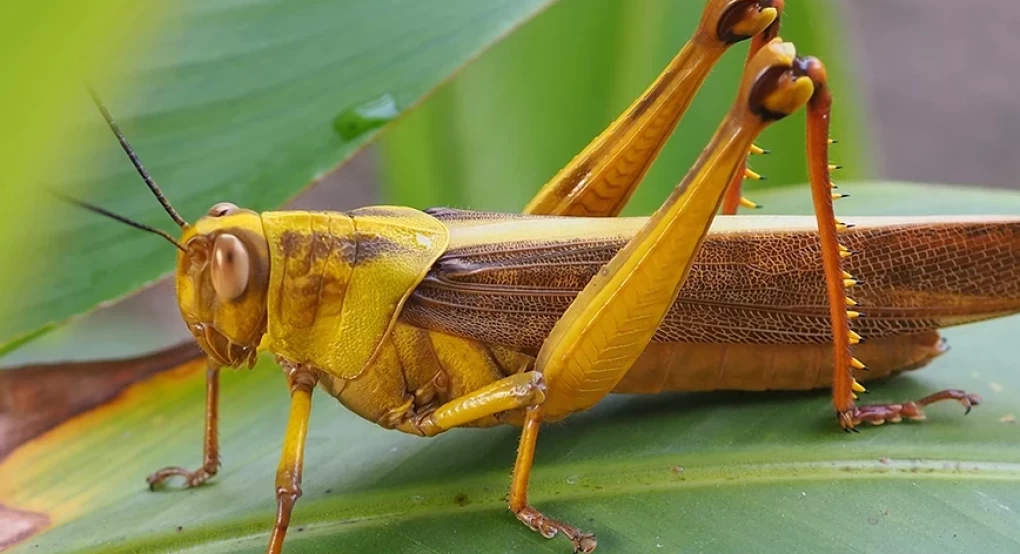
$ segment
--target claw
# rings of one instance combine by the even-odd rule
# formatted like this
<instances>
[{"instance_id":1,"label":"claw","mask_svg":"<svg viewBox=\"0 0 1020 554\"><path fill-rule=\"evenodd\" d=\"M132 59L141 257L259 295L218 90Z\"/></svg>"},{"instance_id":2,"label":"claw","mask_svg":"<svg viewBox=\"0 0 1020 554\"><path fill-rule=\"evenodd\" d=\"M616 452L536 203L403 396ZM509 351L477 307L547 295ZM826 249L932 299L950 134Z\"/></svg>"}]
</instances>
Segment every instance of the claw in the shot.
<instances>
[{"instance_id":1,"label":"claw","mask_svg":"<svg viewBox=\"0 0 1020 554\"><path fill-rule=\"evenodd\" d=\"M180 476L185 477L184 488L193 488L201 485L214 475L215 472L210 472L203 468L191 471L181 467L165 467L149 475L146 480L151 491L155 491L157 487L161 486L169 478L173 476Z\"/></svg>"},{"instance_id":2,"label":"claw","mask_svg":"<svg viewBox=\"0 0 1020 554\"><path fill-rule=\"evenodd\" d=\"M585 554L589 554L594 551L597 545L597 542L594 534L585 533L571 539L574 546L574 554L580 553Z\"/></svg>"},{"instance_id":3,"label":"claw","mask_svg":"<svg viewBox=\"0 0 1020 554\"><path fill-rule=\"evenodd\" d=\"M967 394L962 398L958 400L965 408L965 415L969 414L974 406L980 405L982 400L981 397L975 394Z\"/></svg>"},{"instance_id":4,"label":"claw","mask_svg":"<svg viewBox=\"0 0 1020 554\"><path fill-rule=\"evenodd\" d=\"M545 516L530 506L527 506L517 514L518 520L547 539L551 539L562 533L573 543L573 552L588 554L595 550L597 542L594 534L583 532L572 526Z\"/></svg>"}]
</instances>

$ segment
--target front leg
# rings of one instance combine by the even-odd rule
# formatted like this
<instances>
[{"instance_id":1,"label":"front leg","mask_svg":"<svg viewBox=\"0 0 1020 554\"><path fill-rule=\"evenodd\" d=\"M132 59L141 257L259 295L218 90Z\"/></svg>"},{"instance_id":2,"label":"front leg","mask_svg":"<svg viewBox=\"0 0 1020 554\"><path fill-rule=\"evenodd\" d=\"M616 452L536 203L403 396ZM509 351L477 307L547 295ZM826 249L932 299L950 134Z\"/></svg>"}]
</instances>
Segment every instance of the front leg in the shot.
<instances>
[{"instance_id":1,"label":"front leg","mask_svg":"<svg viewBox=\"0 0 1020 554\"><path fill-rule=\"evenodd\" d=\"M193 471L180 467L169 467L163 468L149 475L146 480L151 490L154 490L172 476L181 476L185 478L185 487L189 488L201 485L216 474L220 465L218 435L218 416L219 374L220 368L218 363L210 358L207 360L206 381L206 398L203 459L202 466Z\"/></svg>"},{"instance_id":2,"label":"front leg","mask_svg":"<svg viewBox=\"0 0 1020 554\"><path fill-rule=\"evenodd\" d=\"M778 19L783 0L711 0L707 6L695 34L650 86L631 105L579 154L547 183L525 209L525 213L539 215L596 216L615 216L621 211L686 111L696 93L715 64L729 46L753 36L766 38L755 40L758 47L774 37L778 29Z\"/></svg>"},{"instance_id":3,"label":"front leg","mask_svg":"<svg viewBox=\"0 0 1020 554\"><path fill-rule=\"evenodd\" d=\"M546 397L540 407L529 410L515 466L510 498L512 511L530 527L548 537L563 531L573 542L575 551L589 552L595 548L595 538L548 517L527 503L527 488L539 426L543 419L556 419L589 408L614 389L648 345L677 296L702 241L711 224L733 175L742 169L743 158L757 135L770 123L803 106L814 95L815 81L804 73L804 60L795 57L793 45L774 41L763 48L747 68L737 100L697 162L665 203L578 295L554 327L537 356L535 367L546 379Z\"/></svg>"}]
</instances>

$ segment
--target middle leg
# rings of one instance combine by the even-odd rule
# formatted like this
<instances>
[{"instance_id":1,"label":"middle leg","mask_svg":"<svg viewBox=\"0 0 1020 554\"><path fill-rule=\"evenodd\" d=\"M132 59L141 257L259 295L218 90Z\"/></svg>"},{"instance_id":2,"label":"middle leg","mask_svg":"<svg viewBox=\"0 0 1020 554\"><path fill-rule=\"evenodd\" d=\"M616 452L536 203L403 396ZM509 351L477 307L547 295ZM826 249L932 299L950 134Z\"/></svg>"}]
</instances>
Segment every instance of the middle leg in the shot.
<instances>
[{"instance_id":1,"label":"middle leg","mask_svg":"<svg viewBox=\"0 0 1020 554\"><path fill-rule=\"evenodd\" d=\"M311 394L318 381L317 373L300 366L284 366L291 392L291 406L275 482L277 502L277 514L271 537L267 549L267 554L281 554L285 536L288 529L293 508L302 494L301 488L305 445L311 408Z\"/></svg>"}]
</instances>

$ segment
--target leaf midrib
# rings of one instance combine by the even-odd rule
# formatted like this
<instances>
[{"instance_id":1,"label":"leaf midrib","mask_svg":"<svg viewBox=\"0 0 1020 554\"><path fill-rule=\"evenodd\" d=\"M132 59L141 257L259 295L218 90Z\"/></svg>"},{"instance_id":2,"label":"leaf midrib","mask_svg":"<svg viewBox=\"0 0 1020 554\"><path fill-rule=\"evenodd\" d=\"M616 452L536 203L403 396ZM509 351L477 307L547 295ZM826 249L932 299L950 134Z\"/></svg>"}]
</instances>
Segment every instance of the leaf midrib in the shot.
<instances>
[{"instance_id":1,"label":"leaf midrib","mask_svg":"<svg viewBox=\"0 0 1020 554\"><path fill-rule=\"evenodd\" d=\"M590 464L561 464L535 475L532 481L532 499L537 503L661 492L676 489L797 482L894 479L925 480L946 479L1020 482L1020 462L951 459L919 459L823 460L807 462L711 464L676 466L677 455L646 458L636 464L632 462L600 464L594 473ZM378 526L429 516L506 509L505 492L506 474L487 472L454 481L429 482L408 486L396 486L310 500L301 503L298 519L291 527L300 526L305 534L335 534L340 527L351 529ZM244 543L261 543L272 523L273 515L270 509L261 514L246 514L233 521L203 527L192 533L160 533L114 546L107 545L85 552L126 553L163 552L170 543L179 549L231 550ZM449 494L455 490L471 501L463 506L453 502ZM572 485L568 478L577 478Z\"/></svg>"}]
</instances>

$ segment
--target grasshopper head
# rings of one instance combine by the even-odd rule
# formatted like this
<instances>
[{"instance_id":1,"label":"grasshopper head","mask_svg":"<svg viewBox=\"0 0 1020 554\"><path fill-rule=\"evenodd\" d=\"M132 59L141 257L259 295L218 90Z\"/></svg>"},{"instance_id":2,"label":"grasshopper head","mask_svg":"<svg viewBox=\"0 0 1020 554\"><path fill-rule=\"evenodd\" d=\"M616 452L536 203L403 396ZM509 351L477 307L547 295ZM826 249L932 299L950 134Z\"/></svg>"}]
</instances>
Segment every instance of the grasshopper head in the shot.
<instances>
[{"instance_id":1,"label":"grasshopper head","mask_svg":"<svg viewBox=\"0 0 1020 554\"><path fill-rule=\"evenodd\" d=\"M257 349L267 328L267 296L270 266L270 253L260 214L228 203L216 204L194 224L190 224L178 213L146 170L95 91L89 89L90 96L141 178L164 210L183 232L180 240L163 230L138 222L95 205L54 192L56 196L70 203L136 228L162 237L178 249L176 280L179 309L188 327L208 356L222 365L237 367L246 361L250 368L254 365Z\"/></svg>"},{"instance_id":2,"label":"grasshopper head","mask_svg":"<svg viewBox=\"0 0 1020 554\"><path fill-rule=\"evenodd\" d=\"M212 207L206 215L184 229L180 242L183 248L178 255L176 278L178 303L183 318L203 350L220 364L236 367L246 362L250 367L254 364L257 348L266 330L267 298L270 264L270 254L259 214L228 203L220 203Z\"/></svg>"}]
</instances>

